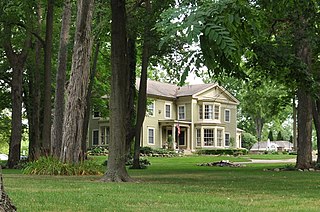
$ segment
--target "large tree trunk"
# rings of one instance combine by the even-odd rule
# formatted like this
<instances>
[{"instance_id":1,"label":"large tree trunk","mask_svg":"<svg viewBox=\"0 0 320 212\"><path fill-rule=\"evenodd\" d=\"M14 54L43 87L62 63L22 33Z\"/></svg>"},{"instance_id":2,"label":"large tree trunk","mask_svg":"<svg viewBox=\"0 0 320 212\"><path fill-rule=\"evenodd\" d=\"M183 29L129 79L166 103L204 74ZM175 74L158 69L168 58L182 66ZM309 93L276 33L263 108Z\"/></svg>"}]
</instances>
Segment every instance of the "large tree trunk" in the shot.
<instances>
[{"instance_id":1,"label":"large tree trunk","mask_svg":"<svg viewBox=\"0 0 320 212\"><path fill-rule=\"evenodd\" d=\"M43 106L44 104L43 118L42 141L42 150L41 154L46 156L50 154L51 138L50 140L51 134L51 65L52 51L52 47L53 23L53 19L54 11L53 13L54 4L54 0L48 0L47 4L46 27L45 50L44 67L45 71L44 80L44 101Z\"/></svg>"},{"instance_id":2,"label":"large tree trunk","mask_svg":"<svg viewBox=\"0 0 320 212\"><path fill-rule=\"evenodd\" d=\"M86 103L87 107L85 111L84 117L83 134L81 144L81 151L83 155L84 159L86 156L87 144L86 146L87 140L88 128L91 111L91 102L92 90L94 82L94 78L96 74L97 68L97 64L99 53L100 45L100 41L97 41L96 47L93 60L93 65L91 71L89 80L88 93L86 99Z\"/></svg>"},{"instance_id":3,"label":"large tree trunk","mask_svg":"<svg viewBox=\"0 0 320 212\"><path fill-rule=\"evenodd\" d=\"M67 91L67 97L64 118L64 127L62 143L62 148L60 158L61 162L77 163L82 160L83 160L81 150L81 143L83 134L84 116L86 108L86 100L90 71L90 59L92 44L91 30L92 16L94 0L79 0L77 4L77 27L75 35L75 40L73 52L71 73L70 82Z\"/></svg>"},{"instance_id":4,"label":"large tree trunk","mask_svg":"<svg viewBox=\"0 0 320 212\"><path fill-rule=\"evenodd\" d=\"M135 142L134 151L133 168L137 169L141 168L139 160L140 156L140 146L141 134L141 130L145 117L146 112L147 96L147 71L149 63L150 53L150 36L151 26L147 21L145 26L144 33L144 41L143 45L142 62L141 73L139 89L138 103L137 114L137 118L135 132ZM146 2L146 11L149 16L151 12L151 8L150 1L148 0Z\"/></svg>"},{"instance_id":5,"label":"large tree trunk","mask_svg":"<svg viewBox=\"0 0 320 212\"><path fill-rule=\"evenodd\" d=\"M307 82L305 81L300 81L298 90L297 94L298 100L298 130L297 153L297 161L296 166L301 169L310 168L312 161L312 100L309 88L306 86ZM307 34L306 27L308 27L308 23L303 16L298 16L297 22L296 24L297 28L295 29L296 55L299 60L306 65L305 70L301 70L302 73L307 73L307 74L311 72L311 51Z\"/></svg>"},{"instance_id":6,"label":"large tree trunk","mask_svg":"<svg viewBox=\"0 0 320 212\"><path fill-rule=\"evenodd\" d=\"M111 26L111 62L112 66L111 87L111 92L110 107L111 111L110 120L111 137L109 147L109 153L107 171L101 180L102 181L110 181L121 182L130 181L131 179L128 174L125 166L125 162L127 154L126 147L127 112L128 102L127 91L129 83L128 78L128 73L127 50L126 43L127 45L126 26L126 17L125 0L111 0L112 21Z\"/></svg>"},{"instance_id":7,"label":"large tree trunk","mask_svg":"<svg viewBox=\"0 0 320 212\"><path fill-rule=\"evenodd\" d=\"M71 0L65 0L64 10L62 17L62 22L60 36L60 43L58 59L58 68L56 76L56 86L55 99L54 112L53 123L51 133L51 153L54 157L59 158L61 153L62 137L63 125L60 123L63 123L64 105L64 99L65 87L67 64L67 57L68 51L69 35L71 15L71 6L72 8Z\"/></svg>"},{"instance_id":8,"label":"large tree trunk","mask_svg":"<svg viewBox=\"0 0 320 212\"><path fill-rule=\"evenodd\" d=\"M31 81L33 85L33 89L30 92L32 93L31 97L32 101L32 109L31 119L32 125L29 125L29 131L31 131L32 137L32 139L29 139L29 160L32 161L37 160L40 156L40 147L41 143L40 138L40 113L41 95L40 90L41 92L40 79L40 68L41 70L40 64L42 64L41 59L41 53L42 45L40 40L36 38L35 45L35 62L34 69L33 69ZM42 19L41 20L42 13L42 9L40 3L41 2L38 2L37 7L37 16L38 20L37 33L40 34L40 31Z\"/></svg>"},{"instance_id":9,"label":"large tree trunk","mask_svg":"<svg viewBox=\"0 0 320 212\"><path fill-rule=\"evenodd\" d=\"M11 134L9 148L9 152L8 167L12 168L17 165L20 159L21 142L22 134L22 82L24 66L27 58L27 50L30 45L30 37L28 34L25 42L24 47L21 52L17 53L13 51L11 40L11 27L5 24L4 26L4 30L6 37L5 41L3 44L6 54L7 58L12 69L11 93L12 103L12 109Z\"/></svg>"},{"instance_id":10,"label":"large tree trunk","mask_svg":"<svg viewBox=\"0 0 320 212\"><path fill-rule=\"evenodd\" d=\"M128 66L129 70L128 77L129 84L127 90L128 103L126 111L127 111L127 128L126 143L127 147L126 148L129 155L129 151L132 146L131 145L135 135L135 106L136 88L135 83L136 85L136 64L137 60L136 55L136 35L132 35L134 36L128 38L127 54L128 62Z\"/></svg>"}]
</instances>

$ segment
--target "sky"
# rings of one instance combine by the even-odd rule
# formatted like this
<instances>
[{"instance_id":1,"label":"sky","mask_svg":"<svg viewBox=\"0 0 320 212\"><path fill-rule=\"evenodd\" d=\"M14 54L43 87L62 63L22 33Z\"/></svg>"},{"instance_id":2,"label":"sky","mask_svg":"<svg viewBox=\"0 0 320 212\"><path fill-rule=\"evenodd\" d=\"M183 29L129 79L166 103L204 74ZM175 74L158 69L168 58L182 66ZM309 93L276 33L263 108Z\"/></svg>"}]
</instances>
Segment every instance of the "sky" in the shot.
<instances>
[{"instance_id":1,"label":"sky","mask_svg":"<svg viewBox=\"0 0 320 212\"><path fill-rule=\"evenodd\" d=\"M197 77L192 71L190 74L189 72L188 78L187 76L186 82L190 84L189 85L199 84L203 84L204 83L201 78Z\"/></svg>"}]
</instances>

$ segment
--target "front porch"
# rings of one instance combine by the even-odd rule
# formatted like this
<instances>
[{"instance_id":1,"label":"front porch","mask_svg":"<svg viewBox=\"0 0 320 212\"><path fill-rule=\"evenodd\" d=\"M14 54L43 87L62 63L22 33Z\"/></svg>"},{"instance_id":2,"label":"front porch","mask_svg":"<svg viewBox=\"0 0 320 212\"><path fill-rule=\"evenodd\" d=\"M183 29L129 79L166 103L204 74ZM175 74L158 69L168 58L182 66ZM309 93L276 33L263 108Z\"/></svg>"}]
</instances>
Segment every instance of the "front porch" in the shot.
<instances>
[{"instance_id":1,"label":"front porch","mask_svg":"<svg viewBox=\"0 0 320 212\"><path fill-rule=\"evenodd\" d=\"M161 120L163 121L159 121L159 134L160 146L163 148L171 148L175 150L190 150L192 149L191 144L192 140L191 139L191 122L186 121L168 120Z\"/></svg>"}]
</instances>

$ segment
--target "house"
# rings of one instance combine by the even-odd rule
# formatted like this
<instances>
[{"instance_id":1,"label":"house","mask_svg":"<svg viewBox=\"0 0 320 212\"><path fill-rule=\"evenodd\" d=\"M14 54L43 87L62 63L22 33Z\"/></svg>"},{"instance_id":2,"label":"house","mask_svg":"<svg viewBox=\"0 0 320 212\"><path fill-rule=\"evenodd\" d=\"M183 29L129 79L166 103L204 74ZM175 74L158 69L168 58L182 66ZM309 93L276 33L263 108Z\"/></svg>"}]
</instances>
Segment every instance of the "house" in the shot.
<instances>
[{"instance_id":1,"label":"house","mask_svg":"<svg viewBox=\"0 0 320 212\"><path fill-rule=\"evenodd\" d=\"M146 114L141 133L141 146L148 146L154 148L161 148L166 147L170 142L174 149L182 149L192 151L202 148L241 148L241 130L237 128L237 120L236 122L238 100L222 87L217 84L209 84L187 85L181 87L171 84L148 80L147 85L147 92L148 102ZM107 145L109 140L109 121L99 117L99 113L94 112L89 125L89 147L103 145ZM140 80L137 78L137 87L138 89Z\"/></svg>"},{"instance_id":2,"label":"house","mask_svg":"<svg viewBox=\"0 0 320 212\"><path fill-rule=\"evenodd\" d=\"M294 144L288 141L264 141L262 142L258 142L254 144L250 150L251 152L266 151L292 151L294 146L292 145Z\"/></svg>"}]
</instances>

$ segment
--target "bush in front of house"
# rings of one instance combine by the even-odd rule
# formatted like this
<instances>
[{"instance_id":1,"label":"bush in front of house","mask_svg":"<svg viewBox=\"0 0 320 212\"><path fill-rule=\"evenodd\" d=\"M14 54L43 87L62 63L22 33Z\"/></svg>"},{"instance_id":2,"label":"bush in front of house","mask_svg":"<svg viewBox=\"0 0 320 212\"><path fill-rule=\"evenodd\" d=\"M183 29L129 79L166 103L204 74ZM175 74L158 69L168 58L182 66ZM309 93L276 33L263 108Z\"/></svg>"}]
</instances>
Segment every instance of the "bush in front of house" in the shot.
<instances>
[{"instance_id":1,"label":"bush in front of house","mask_svg":"<svg viewBox=\"0 0 320 212\"><path fill-rule=\"evenodd\" d=\"M244 155L248 154L248 150L246 149L199 149L201 150L197 150L197 154L202 155L232 155L236 156L240 155Z\"/></svg>"},{"instance_id":2,"label":"bush in front of house","mask_svg":"<svg viewBox=\"0 0 320 212\"><path fill-rule=\"evenodd\" d=\"M155 157L174 157L180 155L174 151L172 151L168 149L158 148L142 147L140 149L140 154L143 158L144 156Z\"/></svg>"},{"instance_id":3,"label":"bush in front of house","mask_svg":"<svg viewBox=\"0 0 320 212\"><path fill-rule=\"evenodd\" d=\"M87 150L87 155L98 156L102 155L106 155L108 154L108 150L107 147L101 146L97 146L99 147L93 147Z\"/></svg>"},{"instance_id":4,"label":"bush in front of house","mask_svg":"<svg viewBox=\"0 0 320 212\"><path fill-rule=\"evenodd\" d=\"M37 175L100 175L104 173L104 167L100 165L96 162L92 160L87 160L82 162L78 164L73 164L63 163L58 160L58 159L51 157L41 157L37 160L32 162L27 163L23 171L24 174Z\"/></svg>"}]
</instances>

